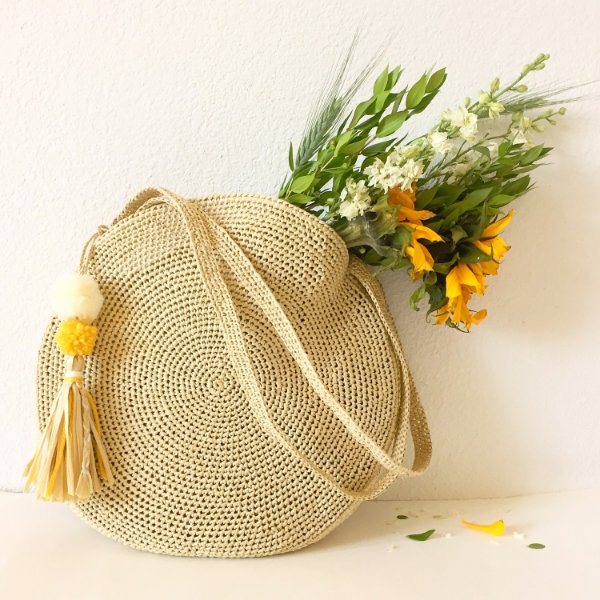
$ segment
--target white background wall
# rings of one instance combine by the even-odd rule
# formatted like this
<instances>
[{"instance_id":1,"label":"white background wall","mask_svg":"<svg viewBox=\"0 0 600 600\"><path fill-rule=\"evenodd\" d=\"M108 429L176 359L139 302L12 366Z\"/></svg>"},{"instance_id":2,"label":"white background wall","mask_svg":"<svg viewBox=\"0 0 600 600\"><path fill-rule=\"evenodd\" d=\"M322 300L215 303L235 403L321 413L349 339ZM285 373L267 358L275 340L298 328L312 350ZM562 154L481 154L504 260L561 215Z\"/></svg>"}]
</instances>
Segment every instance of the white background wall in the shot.
<instances>
[{"instance_id":1,"label":"white background wall","mask_svg":"<svg viewBox=\"0 0 600 600\"><path fill-rule=\"evenodd\" d=\"M0 488L19 489L20 472L35 442L34 379L36 352L49 312L44 294L56 275L74 267L82 245L98 224L110 221L134 192L153 183L186 195L239 191L275 194L286 169L287 142L301 132L306 114L331 65L347 46L355 28L360 25L365 61L385 41L390 62L405 64L410 79L432 64L448 66L450 77L429 118L501 74L512 75L542 50L553 54L549 69L539 75L539 81L575 83L599 78L598 2L461 0L453 3L404 1L199 2L194 0L129 2L120 0L32 2L2 1L0 9L0 181L2 216L0 223ZM439 498L508 495L600 485L599 307L598 242L599 233L598 180L600 129L595 118L599 103L594 100L576 105L547 139L556 148L550 165L536 172L537 189L520 201L506 237L513 247L486 295L489 318L469 336L433 326L406 307L410 287L404 274L388 274L383 281L431 421L436 452L431 470L421 479L398 483L387 495L400 498Z\"/></svg>"}]
</instances>

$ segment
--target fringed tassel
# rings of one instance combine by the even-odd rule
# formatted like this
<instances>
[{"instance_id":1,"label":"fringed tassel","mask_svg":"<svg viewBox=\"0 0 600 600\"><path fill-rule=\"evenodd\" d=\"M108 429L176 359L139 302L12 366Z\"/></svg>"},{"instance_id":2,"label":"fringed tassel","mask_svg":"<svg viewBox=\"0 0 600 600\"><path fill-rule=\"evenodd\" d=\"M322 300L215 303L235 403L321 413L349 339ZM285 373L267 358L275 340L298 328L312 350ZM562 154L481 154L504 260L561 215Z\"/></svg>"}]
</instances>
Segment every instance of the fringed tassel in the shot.
<instances>
[{"instance_id":1,"label":"fringed tassel","mask_svg":"<svg viewBox=\"0 0 600 600\"><path fill-rule=\"evenodd\" d=\"M65 374L63 382L57 394L36 452L24 470L25 490L35 488L35 496L40 499L63 502L84 500L101 488L101 478L111 485L113 477L104 445L102 441L98 414L92 394L83 385L84 356L91 354L96 340L97 329L89 323L96 318L102 304L102 297L96 282L91 276L77 274L63 280L54 295L55 314L64 320L57 331L56 342L65 356Z\"/></svg>"},{"instance_id":2,"label":"fringed tassel","mask_svg":"<svg viewBox=\"0 0 600 600\"><path fill-rule=\"evenodd\" d=\"M65 378L56 396L52 410L36 452L24 471L26 491L34 486L36 498L62 502L84 500L101 487L100 478L112 484L113 477L101 436L98 414L92 395L83 385L83 358L68 356L66 360L66 369Z\"/></svg>"}]
</instances>

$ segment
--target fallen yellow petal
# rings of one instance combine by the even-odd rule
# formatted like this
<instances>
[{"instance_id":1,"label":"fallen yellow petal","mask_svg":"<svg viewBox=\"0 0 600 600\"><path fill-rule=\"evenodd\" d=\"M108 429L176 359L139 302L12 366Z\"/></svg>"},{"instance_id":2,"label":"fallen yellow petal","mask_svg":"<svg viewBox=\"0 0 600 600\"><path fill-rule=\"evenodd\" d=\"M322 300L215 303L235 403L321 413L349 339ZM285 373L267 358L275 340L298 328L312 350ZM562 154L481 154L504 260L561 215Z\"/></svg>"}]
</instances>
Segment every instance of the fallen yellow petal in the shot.
<instances>
[{"instance_id":1,"label":"fallen yellow petal","mask_svg":"<svg viewBox=\"0 0 600 600\"><path fill-rule=\"evenodd\" d=\"M505 531L505 525L503 520L498 520L493 523L487 525L481 524L472 523L462 519L462 524L467 527L471 529L492 535L497 536L501 536Z\"/></svg>"}]
</instances>

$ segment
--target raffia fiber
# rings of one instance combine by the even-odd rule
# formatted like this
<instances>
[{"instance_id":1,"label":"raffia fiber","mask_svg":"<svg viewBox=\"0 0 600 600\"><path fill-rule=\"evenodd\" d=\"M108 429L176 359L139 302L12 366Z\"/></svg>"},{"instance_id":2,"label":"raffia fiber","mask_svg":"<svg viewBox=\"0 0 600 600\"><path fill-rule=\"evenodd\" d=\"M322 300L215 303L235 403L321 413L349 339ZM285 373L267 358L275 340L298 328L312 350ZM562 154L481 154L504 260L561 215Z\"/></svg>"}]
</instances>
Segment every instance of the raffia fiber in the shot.
<instances>
[{"instance_id":1,"label":"raffia fiber","mask_svg":"<svg viewBox=\"0 0 600 600\"><path fill-rule=\"evenodd\" d=\"M431 453L428 428L382 291L363 264L350 257L343 242L331 228L305 212L277 199L250 195L216 195L188 201L162 189L147 189L135 197L110 227L101 229L85 252L84 267L96 277L106 301L97 323L99 336L86 368L86 385L95 395L106 448L115 479L74 510L101 533L136 548L176 556L253 557L294 551L318 540L342 522L365 499L377 496L398 476L411 476L426 469ZM49 324L40 352L38 370L38 402L40 426L47 420L52 399L62 379L62 358L53 341L58 321ZM408 434L412 433L416 453L412 469L402 465Z\"/></svg>"}]
</instances>

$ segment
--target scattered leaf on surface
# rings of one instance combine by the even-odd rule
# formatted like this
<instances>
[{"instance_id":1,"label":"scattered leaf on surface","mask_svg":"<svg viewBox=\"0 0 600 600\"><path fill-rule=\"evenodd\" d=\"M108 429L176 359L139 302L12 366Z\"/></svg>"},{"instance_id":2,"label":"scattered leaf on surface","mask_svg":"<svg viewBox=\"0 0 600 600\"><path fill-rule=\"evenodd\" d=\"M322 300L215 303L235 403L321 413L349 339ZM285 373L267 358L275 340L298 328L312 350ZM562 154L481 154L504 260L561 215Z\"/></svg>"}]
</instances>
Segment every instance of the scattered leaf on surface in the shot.
<instances>
[{"instance_id":1,"label":"scattered leaf on surface","mask_svg":"<svg viewBox=\"0 0 600 600\"><path fill-rule=\"evenodd\" d=\"M493 523L485 525L486 524L480 524L472 523L462 519L462 524L467 527L471 529L492 535L499 536L503 534L505 530L505 525L503 520L498 520Z\"/></svg>"},{"instance_id":2,"label":"scattered leaf on surface","mask_svg":"<svg viewBox=\"0 0 600 600\"><path fill-rule=\"evenodd\" d=\"M402 520L410 518L408 516L403 514L398 514L396 518Z\"/></svg>"},{"instance_id":3,"label":"scattered leaf on surface","mask_svg":"<svg viewBox=\"0 0 600 600\"><path fill-rule=\"evenodd\" d=\"M435 531L435 529L431 529L422 533L416 534L410 534L406 536L408 538L417 541L426 541Z\"/></svg>"},{"instance_id":4,"label":"scattered leaf on surface","mask_svg":"<svg viewBox=\"0 0 600 600\"><path fill-rule=\"evenodd\" d=\"M540 543L532 543L528 545L528 548L535 549L544 549L545 547L545 545Z\"/></svg>"}]
</instances>

